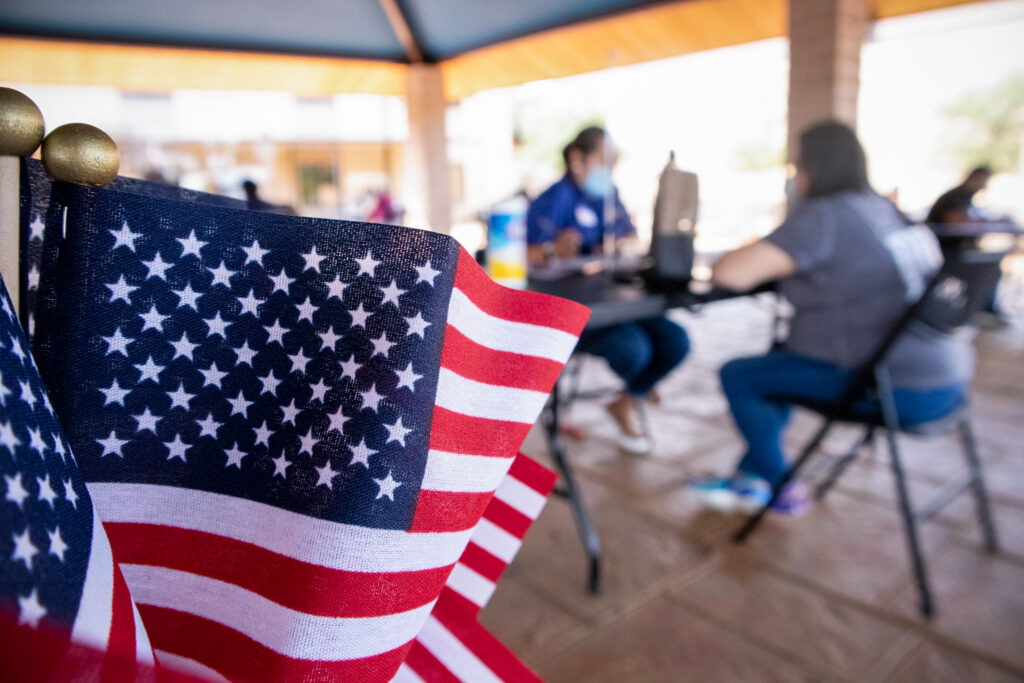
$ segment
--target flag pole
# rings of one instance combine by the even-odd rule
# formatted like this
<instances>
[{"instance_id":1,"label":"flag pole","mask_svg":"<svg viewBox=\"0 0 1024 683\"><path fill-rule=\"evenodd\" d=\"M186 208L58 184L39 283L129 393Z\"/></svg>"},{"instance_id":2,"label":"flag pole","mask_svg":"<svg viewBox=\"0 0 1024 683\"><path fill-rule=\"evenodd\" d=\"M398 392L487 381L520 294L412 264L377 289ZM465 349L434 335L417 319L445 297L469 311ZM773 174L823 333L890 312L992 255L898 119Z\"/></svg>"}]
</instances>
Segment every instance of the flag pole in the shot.
<instances>
[{"instance_id":1,"label":"flag pole","mask_svg":"<svg viewBox=\"0 0 1024 683\"><path fill-rule=\"evenodd\" d=\"M0 87L0 270L16 310L19 306L20 292L20 170L19 157L32 155L43 140L44 124L41 112L32 100L20 92L10 88Z\"/></svg>"}]
</instances>

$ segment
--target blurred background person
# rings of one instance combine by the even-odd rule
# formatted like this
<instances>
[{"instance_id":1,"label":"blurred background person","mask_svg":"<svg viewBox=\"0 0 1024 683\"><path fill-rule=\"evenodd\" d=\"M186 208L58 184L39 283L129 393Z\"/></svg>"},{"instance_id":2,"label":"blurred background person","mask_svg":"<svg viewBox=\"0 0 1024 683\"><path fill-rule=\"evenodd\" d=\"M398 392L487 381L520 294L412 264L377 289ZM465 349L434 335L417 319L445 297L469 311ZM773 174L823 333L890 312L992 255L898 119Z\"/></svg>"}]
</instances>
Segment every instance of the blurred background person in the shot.
<instances>
[{"instance_id":1,"label":"blurred background person","mask_svg":"<svg viewBox=\"0 0 1024 683\"><path fill-rule=\"evenodd\" d=\"M617 153L613 143L601 127L589 127L582 130L562 151L566 175L532 201L527 214L528 259L534 264L551 257L564 258L600 253L606 238L617 241L635 238L636 229L620 200L611 175ZM619 446L628 452L647 453L654 445L639 415L639 403L646 398L657 400L652 393L656 384L682 362L691 347L684 328L662 316L583 333L577 348L581 351L602 357L625 384L625 390L606 408L619 427Z\"/></svg>"},{"instance_id":2,"label":"blurred background person","mask_svg":"<svg viewBox=\"0 0 1024 683\"><path fill-rule=\"evenodd\" d=\"M712 279L716 284L742 292L765 282L778 281L780 291L795 309L788 336L782 348L767 355L731 360L721 368L721 381L736 425L748 447L732 476L699 478L691 489L708 504L752 511L769 501L770 487L778 482L788 467L782 449L782 435L791 412L784 397L837 401L852 379L854 368L866 361L913 301L918 298L943 259L935 235L927 228L912 225L889 200L876 193L868 183L864 150L852 129L839 122L820 122L800 134L796 186L803 201L777 229L762 240L726 254L714 265ZM934 420L948 414L963 404L974 369L973 349L966 338L918 334L912 330L904 334L887 357L900 421L909 424ZM792 483L776 503L776 511L801 515L810 505L804 485Z\"/></svg>"},{"instance_id":3,"label":"blurred background person","mask_svg":"<svg viewBox=\"0 0 1024 683\"><path fill-rule=\"evenodd\" d=\"M943 193L932 206L925 221L931 225L937 225L970 221L983 220L983 216L978 211L973 203L975 195L986 188L993 174L992 168L983 165L972 169L963 181L957 186Z\"/></svg>"}]
</instances>

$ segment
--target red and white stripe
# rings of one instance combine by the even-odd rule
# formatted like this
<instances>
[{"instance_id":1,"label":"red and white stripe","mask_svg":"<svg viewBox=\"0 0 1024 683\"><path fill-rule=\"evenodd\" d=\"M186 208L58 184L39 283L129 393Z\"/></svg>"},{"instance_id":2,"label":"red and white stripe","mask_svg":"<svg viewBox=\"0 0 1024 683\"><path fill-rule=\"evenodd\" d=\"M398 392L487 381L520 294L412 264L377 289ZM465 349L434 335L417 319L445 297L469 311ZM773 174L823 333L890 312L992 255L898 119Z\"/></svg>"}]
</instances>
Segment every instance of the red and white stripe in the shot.
<instances>
[{"instance_id":1,"label":"red and white stripe","mask_svg":"<svg viewBox=\"0 0 1024 683\"><path fill-rule=\"evenodd\" d=\"M519 454L474 531L469 544L453 570L431 616L418 636L395 678L396 683L423 681L536 681L537 677L477 622L477 614L488 602L502 573L514 557L530 524L537 518L555 482L555 474L523 455Z\"/></svg>"},{"instance_id":2,"label":"red and white stripe","mask_svg":"<svg viewBox=\"0 0 1024 683\"><path fill-rule=\"evenodd\" d=\"M461 251L449 308L425 477L409 531L374 529L325 521L260 503L215 493L154 484L91 483L90 490L105 523L111 544L161 660L230 679L261 680L321 679L370 681L391 679L424 627L451 630L449 609L435 605L453 568L479 530L478 524L577 340L589 312L581 306L549 297L506 289L493 283L465 252Z\"/></svg>"},{"instance_id":3,"label":"red and white stripe","mask_svg":"<svg viewBox=\"0 0 1024 683\"><path fill-rule=\"evenodd\" d=\"M493 283L465 251L461 250L450 301L425 475L412 526L413 533L464 530L474 528L544 405L550 391L573 350L590 312L583 306L538 294L511 290Z\"/></svg>"}]
</instances>

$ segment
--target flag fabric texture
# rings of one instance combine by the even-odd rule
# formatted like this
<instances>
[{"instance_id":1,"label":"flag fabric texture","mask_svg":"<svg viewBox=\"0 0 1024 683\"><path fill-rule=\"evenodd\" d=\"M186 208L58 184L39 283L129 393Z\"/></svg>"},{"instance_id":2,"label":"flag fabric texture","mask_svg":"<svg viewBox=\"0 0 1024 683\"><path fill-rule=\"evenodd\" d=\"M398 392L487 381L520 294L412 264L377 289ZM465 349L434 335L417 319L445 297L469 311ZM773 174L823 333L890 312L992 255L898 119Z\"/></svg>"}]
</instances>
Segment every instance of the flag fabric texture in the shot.
<instances>
[{"instance_id":1,"label":"flag fabric texture","mask_svg":"<svg viewBox=\"0 0 1024 683\"><path fill-rule=\"evenodd\" d=\"M483 682L508 681L535 681L540 680L496 639L477 622L477 616L493 594L497 582L518 551L526 531L539 514L555 483L556 474L520 453L501 483L472 535L470 543L452 572L431 616L418 636L395 678L396 683L422 681L462 681Z\"/></svg>"},{"instance_id":2,"label":"flag fabric texture","mask_svg":"<svg viewBox=\"0 0 1024 683\"><path fill-rule=\"evenodd\" d=\"M65 235L40 280L46 283L34 309L36 357L158 658L233 679L390 679L411 651L438 649L435 623L464 645L476 636L453 626L455 615L476 613L447 605L481 604L496 565L473 565L489 529L511 533L483 515L503 499L493 497L586 322L587 309L569 302L499 287L447 236L402 228L261 214L126 192L53 184L44 233ZM482 667L502 647L485 648L482 628L472 653ZM518 675L491 662L497 677Z\"/></svg>"},{"instance_id":3,"label":"flag fabric texture","mask_svg":"<svg viewBox=\"0 0 1024 683\"><path fill-rule=\"evenodd\" d=\"M103 680L145 680L153 671L144 667L154 661L146 632L128 591L71 450L57 422L5 288L0 279L0 511L0 650L4 651L1 677L7 680L75 680L82 665L97 671Z\"/></svg>"}]
</instances>

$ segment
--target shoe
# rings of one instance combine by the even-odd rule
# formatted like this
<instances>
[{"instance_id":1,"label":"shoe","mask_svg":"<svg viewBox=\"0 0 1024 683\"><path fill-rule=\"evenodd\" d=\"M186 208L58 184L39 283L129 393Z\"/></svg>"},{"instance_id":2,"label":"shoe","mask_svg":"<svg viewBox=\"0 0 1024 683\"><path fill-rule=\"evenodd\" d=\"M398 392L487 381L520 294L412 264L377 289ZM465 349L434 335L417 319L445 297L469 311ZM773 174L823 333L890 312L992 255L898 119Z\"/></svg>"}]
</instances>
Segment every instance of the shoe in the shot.
<instances>
[{"instance_id":1,"label":"shoe","mask_svg":"<svg viewBox=\"0 0 1024 683\"><path fill-rule=\"evenodd\" d=\"M648 436L634 436L620 432L617 438L618 447L629 453L636 455L644 455L650 453L653 449L653 440Z\"/></svg>"},{"instance_id":2,"label":"shoe","mask_svg":"<svg viewBox=\"0 0 1024 683\"><path fill-rule=\"evenodd\" d=\"M769 501L771 493L770 487L765 480L747 475L739 475L731 478L716 477L712 476L697 478L691 481L688 488L701 503L712 509L725 512L753 513Z\"/></svg>"},{"instance_id":3,"label":"shoe","mask_svg":"<svg viewBox=\"0 0 1024 683\"><path fill-rule=\"evenodd\" d=\"M639 455L649 453L653 447L653 440L650 435L646 433L637 410L636 399L624 394L604 408L616 423L619 429L617 441L620 448L630 453Z\"/></svg>"},{"instance_id":4,"label":"shoe","mask_svg":"<svg viewBox=\"0 0 1024 683\"><path fill-rule=\"evenodd\" d=\"M804 515L811 508L811 501L809 493L805 485L799 481L788 485L781 495L775 502L772 507L772 511L790 516L797 517Z\"/></svg>"}]
</instances>

